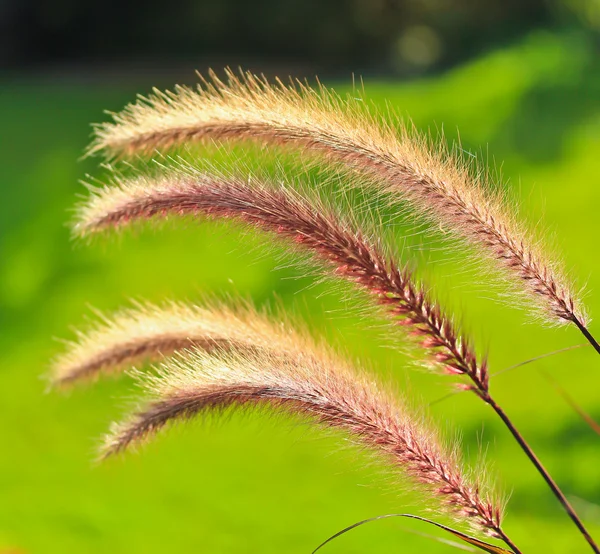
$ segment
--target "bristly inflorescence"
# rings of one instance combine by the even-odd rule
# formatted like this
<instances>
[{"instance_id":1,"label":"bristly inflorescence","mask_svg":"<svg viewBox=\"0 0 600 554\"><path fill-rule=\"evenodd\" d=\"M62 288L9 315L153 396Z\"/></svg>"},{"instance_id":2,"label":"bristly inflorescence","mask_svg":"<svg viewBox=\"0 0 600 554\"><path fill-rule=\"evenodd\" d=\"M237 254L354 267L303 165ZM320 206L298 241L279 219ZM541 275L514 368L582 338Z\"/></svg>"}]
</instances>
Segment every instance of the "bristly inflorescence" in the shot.
<instances>
[{"instance_id":1,"label":"bristly inflorescence","mask_svg":"<svg viewBox=\"0 0 600 554\"><path fill-rule=\"evenodd\" d=\"M273 324L273 315L258 311L248 303L238 302L235 309L224 302L211 301L201 305L173 302L160 306L139 303L112 316L99 316L99 322L86 331L77 331L77 340L69 343L65 352L54 360L49 378L53 386L66 387L82 382L91 381L107 374L118 374L131 367L159 360L185 350L194 349L208 351L234 349L241 352L245 349L274 348L282 355L298 356L306 349L300 333L291 333L291 323L283 313L278 314L278 325Z\"/></svg>"},{"instance_id":2,"label":"bristly inflorescence","mask_svg":"<svg viewBox=\"0 0 600 554\"><path fill-rule=\"evenodd\" d=\"M115 426L106 440L103 454L107 456L121 451L153 434L169 423L231 408L257 408L265 406L306 418L327 428L344 430L359 444L380 455L397 470L406 473L413 481L429 488L441 506L445 506L457 520L496 538L502 537L501 525L502 507L498 501L486 497L487 486L478 479L476 483L461 470L456 451L443 448L433 432L371 378L367 379L348 366L330 351L313 345L305 356L280 356L277 350L254 349L242 351L189 352L176 356L162 365L158 376L145 377L146 387L153 399L124 422Z\"/></svg>"},{"instance_id":3,"label":"bristly inflorescence","mask_svg":"<svg viewBox=\"0 0 600 554\"><path fill-rule=\"evenodd\" d=\"M154 95L128 107L114 118L114 122L97 125L96 138L88 153L103 152L109 156L121 156L148 153L197 140L253 140L275 144L296 146L323 154L330 160L344 164L366 175L378 190L391 194L392 202L399 196L437 224L467 238L483 252L497 260L515 283L521 283L537 307L541 306L553 321L570 321L585 326L585 318L571 289L556 262L550 261L525 229L515 221L500 199L487 190L481 176L444 147L433 148L414 131L393 128L377 115L366 110L363 102L353 98L343 99L322 86L315 90L302 83L285 85L279 81L273 85L249 72L239 77L228 71L225 83L212 74L196 91L180 86L173 92L154 91Z\"/></svg>"},{"instance_id":4,"label":"bristly inflorescence","mask_svg":"<svg viewBox=\"0 0 600 554\"><path fill-rule=\"evenodd\" d=\"M150 218L189 215L240 220L245 223L290 239L299 247L307 250L330 264L336 276L353 281L364 289L398 321L420 340L422 346L433 353L432 361L452 374L466 375L474 384L468 386L480 394L487 393L489 377L485 360L479 362L468 340L456 329L452 319L443 314L439 306L430 299L425 288L417 284L409 270L400 268L377 244L331 208L313 198L309 199L289 188L202 172L172 171L156 178L142 177L121 180L101 190L80 208L74 232L83 236Z\"/></svg>"}]
</instances>

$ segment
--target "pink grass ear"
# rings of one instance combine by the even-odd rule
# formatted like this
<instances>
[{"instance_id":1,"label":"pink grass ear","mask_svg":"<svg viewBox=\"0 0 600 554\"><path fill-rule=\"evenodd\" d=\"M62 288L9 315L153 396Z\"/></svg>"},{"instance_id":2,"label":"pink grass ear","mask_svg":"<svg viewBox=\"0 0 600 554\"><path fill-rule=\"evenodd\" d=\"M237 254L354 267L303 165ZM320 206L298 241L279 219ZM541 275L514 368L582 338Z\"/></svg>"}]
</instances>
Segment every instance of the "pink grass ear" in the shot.
<instances>
[{"instance_id":1,"label":"pink grass ear","mask_svg":"<svg viewBox=\"0 0 600 554\"><path fill-rule=\"evenodd\" d=\"M537 245L537 241L514 218L501 200L489 192L478 171L452 155L444 144L434 149L413 130L398 130L366 110L363 103L351 98L343 99L324 87L315 90L305 85L272 85L250 73L237 77L229 70L226 83L212 75L196 90L180 87L173 92L161 92L128 107L114 117L114 121L96 126L96 138L87 153L102 152L109 156L123 156L148 153L193 141L211 140L250 140L279 145L288 145L324 155L326 159L348 166L368 176L366 183L389 194L392 202L404 199L433 222L468 240L485 255L496 260L507 276L553 321L574 323L585 330L585 317L569 284L558 267Z\"/></svg>"},{"instance_id":2,"label":"pink grass ear","mask_svg":"<svg viewBox=\"0 0 600 554\"><path fill-rule=\"evenodd\" d=\"M434 500L458 521L469 523L473 528L497 538L502 537L501 524L502 505L485 497L486 484L468 478L461 469L455 450L448 452L425 424L410 414L395 397L387 392L371 378L366 379L342 362L332 353L313 346L304 356L294 358L258 350L210 354L198 351L182 354L163 364L158 377L145 377L146 388L154 399L123 423L115 426L106 441L102 455L107 456L124 450L129 446L151 436L167 424L232 408L241 409L267 408L290 413L327 428L343 430L359 444L380 455L393 468L402 472L431 492Z\"/></svg>"},{"instance_id":3,"label":"pink grass ear","mask_svg":"<svg viewBox=\"0 0 600 554\"><path fill-rule=\"evenodd\" d=\"M467 376L474 384L474 390L484 395L488 388L488 374L486 361L479 362L468 340L458 331L453 322L415 281L409 270L399 268L393 259L349 221L318 200L302 196L290 189L206 173L184 175L173 172L157 178L122 180L115 186L105 188L81 207L75 229L79 234L88 235L109 228L118 228L138 221L186 215L240 220L247 224L293 241L294 245L327 262L336 277L341 277L357 284L385 309L395 322L402 323L407 331L431 354L430 363L448 373Z\"/></svg>"}]
</instances>

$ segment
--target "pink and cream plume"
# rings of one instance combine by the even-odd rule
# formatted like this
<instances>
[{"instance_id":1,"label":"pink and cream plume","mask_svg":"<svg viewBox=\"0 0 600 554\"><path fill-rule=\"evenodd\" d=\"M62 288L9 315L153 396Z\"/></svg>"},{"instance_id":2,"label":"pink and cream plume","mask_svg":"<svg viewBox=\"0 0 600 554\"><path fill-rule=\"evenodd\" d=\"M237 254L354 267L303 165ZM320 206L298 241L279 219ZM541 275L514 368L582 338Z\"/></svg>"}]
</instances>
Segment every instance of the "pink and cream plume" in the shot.
<instances>
[{"instance_id":1,"label":"pink and cream plume","mask_svg":"<svg viewBox=\"0 0 600 554\"><path fill-rule=\"evenodd\" d=\"M110 186L97 190L81 208L74 228L78 236L88 236L106 229L119 228L138 221L184 215L232 219L291 240L293 244L325 261L335 276L347 279L359 285L399 323L420 340L422 346L432 353L431 362L452 374L465 375L473 382L472 389L481 394L487 393L489 377L485 360L479 361L468 341L456 328L451 318L443 314L439 306L429 298L425 289L415 283L410 271L398 267L393 258L385 254L382 246L318 199L305 197L289 188L208 173L174 171L155 178L145 176L128 179L119 179Z\"/></svg>"},{"instance_id":2,"label":"pink and cream plume","mask_svg":"<svg viewBox=\"0 0 600 554\"><path fill-rule=\"evenodd\" d=\"M368 178L365 182L390 195L393 202L399 197L433 222L471 241L483 253L495 259L505 271L552 320L574 322L581 330L585 329L585 318L574 293L556 261L551 260L527 230L517 222L498 195L493 194L479 171L454 156L443 146L432 148L426 139L411 130L394 128L381 117L368 111L361 99L343 99L321 86L316 90L299 83L288 86L279 81L274 85L248 72L239 77L228 71L226 83L213 74L196 90L178 86L174 92L155 91L153 95L129 106L114 117L114 122L98 125L89 153L103 152L110 157L148 153L199 140L250 140L279 145L296 146L357 170Z\"/></svg>"},{"instance_id":3,"label":"pink and cream plume","mask_svg":"<svg viewBox=\"0 0 600 554\"><path fill-rule=\"evenodd\" d=\"M222 302L208 303L204 306L172 302L163 306L139 303L112 316L101 316L98 323L86 331L77 331L77 340L67 343L67 350L54 360L50 374L50 382L55 386L63 387L96 379L102 375L120 373L132 366L162 359L177 352L192 348L205 351L252 348L271 348L275 343L281 355L300 355L304 349L304 342L298 333L290 334L291 325L281 313L277 326L273 322L273 318L254 309L250 304L238 303L235 309Z\"/></svg>"},{"instance_id":4,"label":"pink and cream plume","mask_svg":"<svg viewBox=\"0 0 600 554\"><path fill-rule=\"evenodd\" d=\"M274 350L255 349L246 351L187 352L176 356L162 365L158 375L142 377L152 400L124 422L114 426L104 445L103 454L107 456L124 450L131 445L149 437L170 423L232 408L250 409L264 407L298 416L327 428L345 431L359 444L380 455L394 468L405 473L415 482L426 486L441 505L461 523L468 522L473 528L500 539L505 536L500 526L502 506L485 495L486 485L464 475L455 451L445 449L431 430L409 413L398 401L370 378L365 378L335 357L331 352L314 346L309 355L301 357L279 356L274 343Z\"/></svg>"}]
</instances>

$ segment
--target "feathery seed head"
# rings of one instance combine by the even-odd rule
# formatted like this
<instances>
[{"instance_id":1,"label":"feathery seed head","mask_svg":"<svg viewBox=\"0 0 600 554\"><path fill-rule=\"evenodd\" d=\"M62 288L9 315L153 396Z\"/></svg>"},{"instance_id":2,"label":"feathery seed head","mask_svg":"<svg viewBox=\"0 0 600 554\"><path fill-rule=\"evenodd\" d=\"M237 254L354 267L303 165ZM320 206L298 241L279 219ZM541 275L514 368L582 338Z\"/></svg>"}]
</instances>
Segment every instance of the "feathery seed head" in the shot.
<instances>
[{"instance_id":1,"label":"feathery seed head","mask_svg":"<svg viewBox=\"0 0 600 554\"><path fill-rule=\"evenodd\" d=\"M174 302L161 307L148 304L138 304L111 317L101 317L100 323L87 332L79 332L77 341L69 344L67 351L54 361L50 377L53 384L59 386L67 386L83 381L93 380L104 374L118 372L142 362L159 360L176 352L192 348L209 352L216 350L263 348L275 349L282 355L301 355L305 342L301 333L290 331L291 325L281 313L276 324L267 314L259 312L248 304L231 307L224 303L209 303L205 307Z\"/></svg>"},{"instance_id":2,"label":"feathery seed head","mask_svg":"<svg viewBox=\"0 0 600 554\"><path fill-rule=\"evenodd\" d=\"M177 215L197 215L215 218L234 219L291 240L299 247L314 254L332 267L335 275L353 282L369 293L397 321L406 325L412 335L420 339L422 347L432 352L432 362L443 366L449 373L467 375L479 391L487 391L488 377L485 364L480 364L467 339L462 337L452 322L428 296L425 290L414 282L410 271L398 267L392 258L384 254L379 245L330 208L314 198L305 198L289 188L205 173L181 173L176 171L154 179L147 177L121 180L114 186L101 190L82 206L74 231L83 236L108 228L117 228L135 221Z\"/></svg>"},{"instance_id":3,"label":"feathery seed head","mask_svg":"<svg viewBox=\"0 0 600 554\"><path fill-rule=\"evenodd\" d=\"M397 469L405 472L415 481L429 488L441 504L459 521L465 520L478 530L493 536L499 536L502 507L495 501L488 499L483 491L487 488L484 483L474 482L462 472L455 452L448 452L428 429L373 380L360 377L330 351L314 346L304 358L282 357L275 352L257 349L241 352L233 351L216 353L190 352L177 356L163 365L158 376L145 377L147 390L155 399L123 423L114 427L105 444L104 455L114 454L151 435L169 423L210 412L236 407L252 408L266 405L276 410L283 410L317 423L327 428L344 430L360 444L381 455Z\"/></svg>"},{"instance_id":4,"label":"feathery seed head","mask_svg":"<svg viewBox=\"0 0 600 554\"><path fill-rule=\"evenodd\" d=\"M178 86L173 93L155 91L154 95L128 107L114 118L114 122L96 126L96 138L87 153L103 152L110 157L147 153L192 141L205 140L248 140L295 146L325 155L329 160L342 163L368 176L368 180L376 189L390 194L393 201L399 196L437 224L471 241L485 254L497 260L506 273L527 292L534 303L554 320L584 323L584 316L569 285L555 262L547 261L547 257L510 214L499 198L485 190L481 172L475 171L443 147L433 148L413 130L392 128L380 115L370 113L361 101L352 98L344 99L320 85L317 91L302 83L284 85L280 80L272 86L263 78L246 73L238 77L228 70L226 82L220 81L213 72L196 91Z\"/></svg>"}]
</instances>

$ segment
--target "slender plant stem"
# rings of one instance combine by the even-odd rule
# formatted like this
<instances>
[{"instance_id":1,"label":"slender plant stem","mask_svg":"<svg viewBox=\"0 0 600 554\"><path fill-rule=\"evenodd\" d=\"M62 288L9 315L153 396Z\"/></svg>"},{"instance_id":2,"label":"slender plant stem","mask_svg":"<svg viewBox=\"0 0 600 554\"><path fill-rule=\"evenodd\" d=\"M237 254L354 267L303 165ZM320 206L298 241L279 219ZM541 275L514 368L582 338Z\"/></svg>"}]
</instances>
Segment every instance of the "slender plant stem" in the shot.
<instances>
[{"instance_id":1,"label":"slender plant stem","mask_svg":"<svg viewBox=\"0 0 600 554\"><path fill-rule=\"evenodd\" d=\"M482 396L483 400L491 407L502 420L521 448L539 472L563 507L595 553L600 554L600 550L565 496L526 441L503 410L489 394Z\"/></svg>"},{"instance_id":2,"label":"slender plant stem","mask_svg":"<svg viewBox=\"0 0 600 554\"><path fill-rule=\"evenodd\" d=\"M576 325L583 335L600 355L600 345L585 326L578 318L574 317L572 320L575 325Z\"/></svg>"},{"instance_id":3,"label":"slender plant stem","mask_svg":"<svg viewBox=\"0 0 600 554\"><path fill-rule=\"evenodd\" d=\"M512 541L505 533L505 532L501 529L498 531L501 537L501 538L504 542L514 553L515 554L522 554L522 552Z\"/></svg>"}]
</instances>

